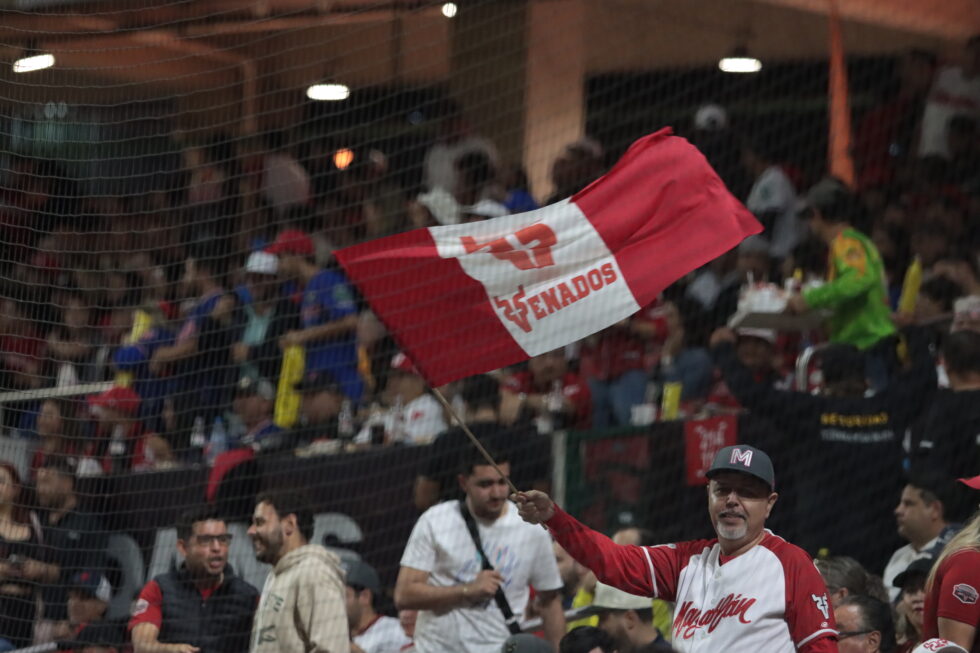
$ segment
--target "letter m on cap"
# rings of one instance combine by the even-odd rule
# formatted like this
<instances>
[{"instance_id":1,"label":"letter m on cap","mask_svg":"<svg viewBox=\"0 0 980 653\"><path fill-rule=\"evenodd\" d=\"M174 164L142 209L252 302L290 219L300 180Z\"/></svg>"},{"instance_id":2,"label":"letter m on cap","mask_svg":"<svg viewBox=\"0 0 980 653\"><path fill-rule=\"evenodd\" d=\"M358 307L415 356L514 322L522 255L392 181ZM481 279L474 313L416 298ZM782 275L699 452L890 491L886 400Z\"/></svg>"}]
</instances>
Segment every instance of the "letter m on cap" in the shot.
<instances>
[{"instance_id":1,"label":"letter m on cap","mask_svg":"<svg viewBox=\"0 0 980 653\"><path fill-rule=\"evenodd\" d=\"M746 467L751 467L751 463L753 454L752 450L743 451L737 447L732 449L730 457L730 464L735 464L739 463Z\"/></svg>"}]
</instances>

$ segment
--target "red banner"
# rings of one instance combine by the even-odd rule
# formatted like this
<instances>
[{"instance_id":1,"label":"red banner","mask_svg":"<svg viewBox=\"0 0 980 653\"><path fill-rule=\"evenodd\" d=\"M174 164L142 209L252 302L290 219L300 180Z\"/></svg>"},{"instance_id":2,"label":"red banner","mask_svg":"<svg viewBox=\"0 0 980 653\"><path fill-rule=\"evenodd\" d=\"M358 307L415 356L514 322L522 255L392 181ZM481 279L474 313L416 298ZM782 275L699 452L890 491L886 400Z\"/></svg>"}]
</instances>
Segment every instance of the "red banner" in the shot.
<instances>
[{"instance_id":1,"label":"red banner","mask_svg":"<svg viewBox=\"0 0 980 653\"><path fill-rule=\"evenodd\" d=\"M733 414L700 420L689 421L685 422L685 455L686 483L690 486L706 485L708 480L705 476L716 454L721 448L737 444L737 419Z\"/></svg>"}]
</instances>

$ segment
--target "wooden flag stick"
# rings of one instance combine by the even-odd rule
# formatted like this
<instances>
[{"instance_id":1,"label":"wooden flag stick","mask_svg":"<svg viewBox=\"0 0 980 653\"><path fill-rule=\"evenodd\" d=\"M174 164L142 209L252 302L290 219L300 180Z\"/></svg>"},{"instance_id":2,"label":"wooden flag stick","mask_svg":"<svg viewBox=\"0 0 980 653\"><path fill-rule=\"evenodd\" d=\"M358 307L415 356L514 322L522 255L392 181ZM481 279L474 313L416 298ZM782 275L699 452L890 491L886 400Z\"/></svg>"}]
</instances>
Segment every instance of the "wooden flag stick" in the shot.
<instances>
[{"instance_id":1,"label":"wooden flag stick","mask_svg":"<svg viewBox=\"0 0 980 653\"><path fill-rule=\"evenodd\" d=\"M458 416L453 408L438 388L432 387L433 393L450 415L461 427L472 443L487 462L501 477L505 479L512 492L517 494L519 491L507 475L503 473L488 451L483 446L462 419Z\"/></svg>"}]
</instances>

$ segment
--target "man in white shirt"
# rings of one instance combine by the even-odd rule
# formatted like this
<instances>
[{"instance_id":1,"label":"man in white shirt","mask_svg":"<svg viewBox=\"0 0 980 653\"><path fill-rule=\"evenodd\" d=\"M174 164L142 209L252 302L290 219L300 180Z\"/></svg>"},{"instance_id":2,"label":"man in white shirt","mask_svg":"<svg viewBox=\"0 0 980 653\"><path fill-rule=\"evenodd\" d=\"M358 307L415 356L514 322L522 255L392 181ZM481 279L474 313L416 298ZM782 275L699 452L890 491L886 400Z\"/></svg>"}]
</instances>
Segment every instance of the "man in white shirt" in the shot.
<instances>
[{"instance_id":1,"label":"man in white shirt","mask_svg":"<svg viewBox=\"0 0 980 653\"><path fill-rule=\"evenodd\" d=\"M941 499L943 479L928 473L924 473L908 480L903 490L895 512L899 535L909 543L895 551L886 565L882 579L893 603L901 591L893 585L894 578L906 569L914 560L936 556L947 541L952 537L954 530L946 519L944 503Z\"/></svg>"},{"instance_id":2,"label":"man in white shirt","mask_svg":"<svg viewBox=\"0 0 980 653\"><path fill-rule=\"evenodd\" d=\"M414 445L430 444L437 435L448 428L442 406L427 390L427 383L404 353L398 353L392 359L388 382L388 390L393 398L391 407L383 415L372 415L368 421L355 438L356 443L363 444L371 442L373 428L383 426L386 442Z\"/></svg>"},{"instance_id":3,"label":"man in white shirt","mask_svg":"<svg viewBox=\"0 0 980 653\"><path fill-rule=\"evenodd\" d=\"M744 166L755 179L746 201L746 206L765 227L765 235L770 243L769 253L772 258L780 260L786 257L805 236L806 228L797 215L798 202L796 192L792 182L780 166L773 162L771 158L760 151L760 146L744 147L742 158Z\"/></svg>"},{"instance_id":4,"label":"man in white shirt","mask_svg":"<svg viewBox=\"0 0 980 653\"><path fill-rule=\"evenodd\" d=\"M468 456L458 480L466 496L465 500L446 501L427 510L416 523L405 549L395 590L395 601L400 609L419 609L414 636L415 649L421 653L496 653L512 632L500 607L505 602L516 619L524 615L532 587L546 638L556 649L566 627L559 596L562 585L549 535L544 529L522 522L515 505L508 500L507 479L482 459ZM492 568L486 569L468 528L463 510L471 516L483 550ZM498 457L500 473L509 474L509 463Z\"/></svg>"},{"instance_id":5,"label":"man in white shirt","mask_svg":"<svg viewBox=\"0 0 980 653\"><path fill-rule=\"evenodd\" d=\"M980 120L980 33L969 39L966 46L966 58L962 66L946 66L938 72L926 103L921 125L921 132L918 155L921 157L935 155L949 158L948 135L949 121L956 116L965 116Z\"/></svg>"},{"instance_id":6,"label":"man in white shirt","mask_svg":"<svg viewBox=\"0 0 980 653\"><path fill-rule=\"evenodd\" d=\"M380 578L374 568L360 560L353 560L344 564L346 573L345 577L346 607L349 627L352 639L351 649L352 653L397 653L412 643L409 639L397 618L380 615L374 609L374 600L381 590Z\"/></svg>"}]
</instances>

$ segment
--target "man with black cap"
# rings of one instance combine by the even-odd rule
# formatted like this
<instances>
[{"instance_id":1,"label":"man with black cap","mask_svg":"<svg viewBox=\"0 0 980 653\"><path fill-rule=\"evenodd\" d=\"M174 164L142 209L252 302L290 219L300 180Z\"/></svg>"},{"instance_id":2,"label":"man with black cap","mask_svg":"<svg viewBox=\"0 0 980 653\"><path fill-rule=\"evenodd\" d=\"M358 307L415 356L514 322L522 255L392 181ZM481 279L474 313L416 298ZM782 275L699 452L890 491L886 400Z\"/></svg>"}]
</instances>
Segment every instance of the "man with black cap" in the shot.
<instances>
[{"instance_id":1,"label":"man with black cap","mask_svg":"<svg viewBox=\"0 0 980 653\"><path fill-rule=\"evenodd\" d=\"M520 492L516 497L522 519L532 524L545 524L556 540L603 582L631 594L674 601L673 646L683 653L707 651L765 651L769 653L801 653L836 652L836 627L823 581L807 553L763 528L777 499L772 461L765 452L745 444L721 448L708 472L707 507L717 538L646 547L617 545L603 535L588 528L560 509L543 491Z\"/></svg>"},{"instance_id":2,"label":"man with black cap","mask_svg":"<svg viewBox=\"0 0 980 653\"><path fill-rule=\"evenodd\" d=\"M398 653L413 641L406 635L397 618L378 614L375 609L376 602L381 593L381 581L374 568L361 560L352 560L345 563L345 601L351 641L351 653Z\"/></svg>"},{"instance_id":3,"label":"man with black cap","mask_svg":"<svg viewBox=\"0 0 980 653\"><path fill-rule=\"evenodd\" d=\"M924 408L923 400L935 386L934 364L922 331L909 331L908 341L911 367L894 378L884 391L866 397L865 354L853 345L833 344L821 353L821 370L825 379L821 394L780 390L756 381L752 373L737 359L734 344L736 336L730 329L718 329L711 337L712 355L733 395L755 418L770 422L781 440L779 446L794 461L792 487L795 491L796 543L813 555L826 548L833 555L850 555L868 569L878 569L898 543L885 537L868 538L867 532L889 533L893 530L891 517L894 498L900 492L903 454L902 441L904 433ZM784 496L792 495L783 484Z\"/></svg>"}]
</instances>

